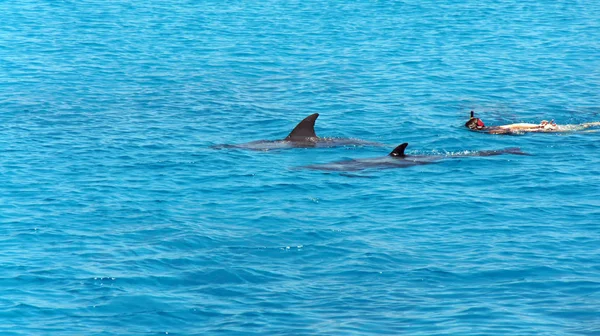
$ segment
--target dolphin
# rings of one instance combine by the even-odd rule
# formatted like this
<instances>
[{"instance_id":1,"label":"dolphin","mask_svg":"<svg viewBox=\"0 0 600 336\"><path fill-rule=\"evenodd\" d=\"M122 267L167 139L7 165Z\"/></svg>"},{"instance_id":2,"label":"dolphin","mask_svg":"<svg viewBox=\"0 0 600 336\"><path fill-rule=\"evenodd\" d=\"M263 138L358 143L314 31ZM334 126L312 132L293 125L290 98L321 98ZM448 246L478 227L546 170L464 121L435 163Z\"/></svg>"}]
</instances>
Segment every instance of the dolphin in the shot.
<instances>
[{"instance_id":1,"label":"dolphin","mask_svg":"<svg viewBox=\"0 0 600 336\"><path fill-rule=\"evenodd\" d=\"M300 168L315 170L330 171L358 171L368 169L379 169L404 168L419 165L423 165L435 163L447 158L453 158L479 156L492 156L505 154L524 155L530 155L523 152L518 148L507 148L499 150L473 151L469 151L455 154L445 155L406 155L405 150L409 143L402 143L386 156L373 158L357 159L339 161L330 163L305 166Z\"/></svg>"},{"instance_id":2,"label":"dolphin","mask_svg":"<svg viewBox=\"0 0 600 336\"><path fill-rule=\"evenodd\" d=\"M216 149L231 148L236 148L261 151L266 151L276 149L299 148L327 147L350 146L384 146L379 143L350 138L334 138L318 137L315 132L314 127L316 120L319 116L317 112L303 119L289 134L286 138L279 140L261 140L240 144L226 144L212 146Z\"/></svg>"}]
</instances>

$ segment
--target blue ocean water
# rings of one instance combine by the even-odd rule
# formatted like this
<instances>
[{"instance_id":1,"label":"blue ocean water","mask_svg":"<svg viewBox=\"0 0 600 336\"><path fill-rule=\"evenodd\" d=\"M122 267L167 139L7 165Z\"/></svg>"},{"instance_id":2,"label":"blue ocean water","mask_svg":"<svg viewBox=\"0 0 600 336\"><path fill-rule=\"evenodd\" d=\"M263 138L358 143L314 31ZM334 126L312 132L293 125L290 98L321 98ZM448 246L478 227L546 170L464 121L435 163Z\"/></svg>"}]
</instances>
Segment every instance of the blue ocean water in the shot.
<instances>
[{"instance_id":1,"label":"blue ocean water","mask_svg":"<svg viewBox=\"0 0 600 336\"><path fill-rule=\"evenodd\" d=\"M0 331L17 335L98 335L102 334L237 335L394 335L600 335L600 132L506 136L468 132L463 125L472 109L489 125L554 119L561 124L600 120L600 3L596 1L385 1L279 1L53 1L0 1ZM303 170L296 167L347 159L383 156L401 142L409 142L408 154L434 154L517 147L533 155L459 158L405 169L370 170L348 174ZM216 150L211 146L285 137L303 117L320 112L315 131L321 136L348 137L386 143L387 147L298 148L272 151Z\"/></svg>"}]
</instances>

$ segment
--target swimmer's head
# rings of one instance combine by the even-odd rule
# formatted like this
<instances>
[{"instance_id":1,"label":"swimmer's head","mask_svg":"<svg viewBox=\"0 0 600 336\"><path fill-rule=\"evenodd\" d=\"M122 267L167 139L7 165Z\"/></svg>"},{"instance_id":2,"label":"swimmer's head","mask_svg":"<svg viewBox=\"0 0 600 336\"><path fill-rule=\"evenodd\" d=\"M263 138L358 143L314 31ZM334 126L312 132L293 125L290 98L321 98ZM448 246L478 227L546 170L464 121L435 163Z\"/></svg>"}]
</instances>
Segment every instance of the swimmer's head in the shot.
<instances>
[{"instance_id":1,"label":"swimmer's head","mask_svg":"<svg viewBox=\"0 0 600 336\"><path fill-rule=\"evenodd\" d=\"M465 123L465 126L472 130L480 130L486 127L485 126L485 125L481 119L473 117L471 117L470 120Z\"/></svg>"}]
</instances>

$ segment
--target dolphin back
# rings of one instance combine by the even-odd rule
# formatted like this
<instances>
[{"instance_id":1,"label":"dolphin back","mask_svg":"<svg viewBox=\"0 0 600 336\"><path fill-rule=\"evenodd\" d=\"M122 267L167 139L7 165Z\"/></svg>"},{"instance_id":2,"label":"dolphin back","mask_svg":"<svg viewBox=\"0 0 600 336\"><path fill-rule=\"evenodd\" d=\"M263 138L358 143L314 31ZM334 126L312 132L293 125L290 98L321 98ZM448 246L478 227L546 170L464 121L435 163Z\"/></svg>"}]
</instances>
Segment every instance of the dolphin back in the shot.
<instances>
[{"instance_id":1,"label":"dolphin back","mask_svg":"<svg viewBox=\"0 0 600 336\"><path fill-rule=\"evenodd\" d=\"M475 156L490 156L506 154L508 154L530 156L531 154L522 151L520 148L516 147L510 147L512 148L507 148L499 150L490 150L477 152Z\"/></svg>"},{"instance_id":2,"label":"dolphin back","mask_svg":"<svg viewBox=\"0 0 600 336\"><path fill-rule=\"evenodd\" d=\"M506 154L519 155L530 156L531 154L524 152L518 147L513 147L509 148L495 150L491 150L475 151L471 152L448 155L448 157L452 157L456 158L463 157L478 157L493 156Z\"/></svg>"}]
</instances>

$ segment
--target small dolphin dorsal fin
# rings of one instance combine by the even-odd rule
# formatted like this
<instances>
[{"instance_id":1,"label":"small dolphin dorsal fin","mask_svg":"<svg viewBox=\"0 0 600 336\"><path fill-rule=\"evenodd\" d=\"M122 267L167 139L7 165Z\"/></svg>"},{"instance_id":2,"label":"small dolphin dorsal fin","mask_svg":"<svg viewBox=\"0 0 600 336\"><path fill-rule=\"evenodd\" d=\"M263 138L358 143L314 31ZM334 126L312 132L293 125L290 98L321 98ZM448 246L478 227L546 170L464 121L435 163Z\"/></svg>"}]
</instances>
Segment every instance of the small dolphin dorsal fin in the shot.
<instances>
[{"instance_id":1,"label":"small dolphin dorsal fin","mask_svg":"<svg viewBox=\"0 0 600 336\"><path fill-rule=\"evenodd\" d=\"M405 156L404 152L406 148L408 145L408 143L403 143L395 148L389 155L389 156L396 157L403 157Z\"/></svg>"},{"instance_id":2,"label":"small dolphin dorsal fin","mask_svg":"<svg viewBox=\"0 0 600 336\"><path fill-rule=\"evenodd\" d=\"M318 113L314 113L301 121L292 131L286 138L286 140L303 139L308 138L317 137L314 128L315 122L319 115Z\"/></svg>"}]
</instances>

